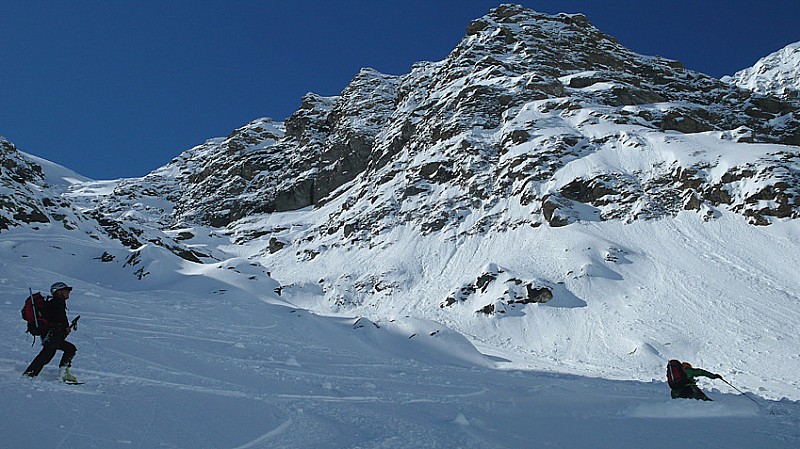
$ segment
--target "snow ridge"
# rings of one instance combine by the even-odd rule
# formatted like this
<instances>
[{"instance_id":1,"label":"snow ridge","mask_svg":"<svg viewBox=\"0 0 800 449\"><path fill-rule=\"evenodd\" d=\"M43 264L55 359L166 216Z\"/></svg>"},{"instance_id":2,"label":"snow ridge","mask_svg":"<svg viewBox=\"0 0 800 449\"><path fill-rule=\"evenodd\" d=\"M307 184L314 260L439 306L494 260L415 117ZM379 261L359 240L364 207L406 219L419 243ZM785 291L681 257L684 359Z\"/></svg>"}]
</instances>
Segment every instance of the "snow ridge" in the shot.
<instances>
[{"instance_id":1,"label":"snow ridge","mask_svg":"<svg viewBox=\"0 0 800 449\"><path fill-rule=\"evenodd\" d=\"M731 77L723 77L722 80L764 95L773 95L788 99L797 99L800 91L800 42L795 42L757 61L753 66L738 72Z\"/></svg>"}]
</instances>

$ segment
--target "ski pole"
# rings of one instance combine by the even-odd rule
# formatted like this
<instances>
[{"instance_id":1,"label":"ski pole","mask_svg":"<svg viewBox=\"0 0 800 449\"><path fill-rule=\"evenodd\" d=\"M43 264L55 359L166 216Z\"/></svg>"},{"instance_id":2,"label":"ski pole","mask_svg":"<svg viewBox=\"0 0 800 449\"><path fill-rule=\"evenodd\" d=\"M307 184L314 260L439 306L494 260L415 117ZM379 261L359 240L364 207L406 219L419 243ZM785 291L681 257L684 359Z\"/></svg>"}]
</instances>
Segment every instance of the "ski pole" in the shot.
<instances>
[{"instance_id":1,"label":"ski pole","mask_svg":"<svg viewBox=\"0 0 800 449\"><path fill-rule=\"evenodd\" d=\"M29 286L29 291L32 308L34 317L35 326L38 328L38 321L34 298L33 297L32 290Z\"/></svg>"},{"instance_id":2,"label":"ski pole","mask_svg":"<svg viewBox=\"0 0 800 449\"><path fill-rule=\"evenodd\" d=\"M757 401L733 385L725 379L724 378L720 378L720 379L731 387L745 397L746 397L755 403L760 407L764 408L770 412L772 415L772 411L767 408L762 404Z\"/></svg>"},{"instance_id":3,"label":"ski pole","mask_svg":"<svg viewBox=\"0 0 800 449\"><path fill-rule=\"evenodd\" d=\"M741 390L734 386L729 382L725 379L724 378L720 378L720 379L731 387L738 392L744 395L745 393L741 391Z\"/></svg>"},{"instance_id":4,"label":"ski pole","mask_svg":"<svg viewBox=\"0 0 800 449\"><path fill-rule=\"evenodd\" d=\"M35 306L35 302L33 296L31 287L29 287L29 298L31 302L32 311L33 311L35 327L38 329L38 319L36 310ZM32 348L35 343L36 339L36 335L33 335Z\"/></svg>"}]
</instances>

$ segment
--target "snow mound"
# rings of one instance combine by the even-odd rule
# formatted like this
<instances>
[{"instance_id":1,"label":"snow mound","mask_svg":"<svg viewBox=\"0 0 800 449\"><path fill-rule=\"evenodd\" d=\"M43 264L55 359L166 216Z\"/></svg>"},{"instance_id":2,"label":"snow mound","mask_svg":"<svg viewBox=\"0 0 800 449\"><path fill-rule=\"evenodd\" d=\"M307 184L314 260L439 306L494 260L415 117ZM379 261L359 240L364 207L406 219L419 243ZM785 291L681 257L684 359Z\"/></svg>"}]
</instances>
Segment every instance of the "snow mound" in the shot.
<instances>
[{"instance_id":1,"label":"snow mound","mask_svg":"<svg viewBox=\"0 0 800 449\"><path fill-rule=\"evenodd\" d=\"M462 335L437 322L415 318L407 317L373 321L361 316L354 322L353 327L359 330L358 336L369 344L385 352L393 355L426 362L442 363L459 366L469 366L492 367L493 363L476 349L474 345Z\"/></svg>"}]
</instances>

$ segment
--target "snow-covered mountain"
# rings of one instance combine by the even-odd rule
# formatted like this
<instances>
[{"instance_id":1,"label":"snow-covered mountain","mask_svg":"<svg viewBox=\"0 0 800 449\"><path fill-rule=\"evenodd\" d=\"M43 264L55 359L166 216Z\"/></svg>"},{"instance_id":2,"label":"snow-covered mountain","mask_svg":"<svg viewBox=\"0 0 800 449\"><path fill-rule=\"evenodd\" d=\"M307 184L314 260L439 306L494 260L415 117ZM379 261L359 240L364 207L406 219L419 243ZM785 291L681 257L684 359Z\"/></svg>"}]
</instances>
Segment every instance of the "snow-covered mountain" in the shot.
<instances>
[{"instance_id":1,"label":"snow-covered mountain","mask_svg":"<svg viewBox=\"0 0 800 449\"><path fill-rule=\"evenodd\" d=\"M738 72L731 77L724 77L723 81L732 83L760 94L777 96L787 99L797 99L800 92L800 41L789 45L757 61L755 65Z\"/></svg>"},{"instance_id":2,"label":"snow-covered mountain","mask_svg":"<svg viewBox=\"0 0 800 449\"><path fill-rule=\"evenodd\" d=\"M144 178L92 181L18 151L10 142L2 141L0 208L0 286L8 299L25 295L29 284L43 288L56 278L77 285L75 308L96 323L82 362L99 395L121 387L132 399L113 398L109 403L153 410L149 425L155 436L133 439L123 426L78 426L122 444L174 446L160 419L186 426L179 401L201 404L211 394L224 414L240 415L242 403L258 408L269 424L260 434L228 417L220 427L199 411L189 430L204 437L191 447L328 447L323 435L332 434L335 447L521 447L549 427L525 427L544 417L530 411L546 404L569 423L576 417L595 432L637 428L621 446L638 448L654 429L634 423L641 418L727 416L724 442L740 444L755 429L769 429L769 447L795 447L800 437L787 423L799 414L800 386L796 378L800 279L800 109L793 98L749 90L684 68L679 62L635 54L576 14L547 15L505 4L469 24L462 42L442 61L417 63L407 75L393 76L364 68L338 96L305 95L297 112L281 123L264 117L185 152ZM689 359L757 395L758 405L715 382L724 404L711 410L661 402L665 360ZM571 434L562 423L547 441L563 447L597 447L596 440ZM0 356L9 374L22 370L29 349L20 347ZM54 388L12 384L25 394L72 394ZM162 413L141 385L168 393ZM419 419L419 403L434 403L434 419ZM666 448L675 434L671 431L646 445ZM369 427L351 439L342 426ZM82 402L99 415L103 400ZM403 430L420 429L410 441L397 436ZM697 428L688 441L709 443ZM496 422L518 423L505 434Z\"/></svg>"},{"instance_id":3,"label":"snow-covered mountain","mask_svg":"<svg viewBox=\"0 0 800 449\"><path fill-rule=\"evenodd\" d=\"M348 198L317 234L322 237L347 230L346 239L360 231L372 236L397 224L412 223L424 233L457 227L471 233L490 228L534 224L564 225L581 219L584 211L600 220L652 218L685 210L731 209L758 224L769 224L773 218L797 217L796 172L789 167L794 159L793 146L800 144L800 117L795 104L743 90L684 68L677 62L635 54L589 24L582 15L548 16L513 6L504 6L471 24L462 43L444 61L418 64L407 76L388 76L365 68L338 97L305 96L301 108L282 124L262 118L238 130L223 140L213 140L192 150L143 180L126 182L118 194L106 199L99 211L130 210L131 193L161 192L165 182L171 204L153 218L161 225L201 224L220 227L255 214L294 210L331 201L336 195ZM781 143L791 148L736 145L730 143ZM741 155L721 164L717 147L723 152ZM701 142L683 142L686 134L705 140ZM699 146L710 151L680 151ZM507 201L521 206L514 213Z\"/></svg>"}]
</instances>

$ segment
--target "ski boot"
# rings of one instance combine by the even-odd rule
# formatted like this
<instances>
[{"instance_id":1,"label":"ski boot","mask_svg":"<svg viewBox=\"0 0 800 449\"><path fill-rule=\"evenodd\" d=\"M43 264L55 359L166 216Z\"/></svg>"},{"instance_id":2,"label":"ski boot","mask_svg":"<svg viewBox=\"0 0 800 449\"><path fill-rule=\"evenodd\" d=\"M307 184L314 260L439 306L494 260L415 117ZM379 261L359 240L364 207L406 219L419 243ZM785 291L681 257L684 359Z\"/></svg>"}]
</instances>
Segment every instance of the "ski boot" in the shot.
<instances>
[{"instance_id":1,"label":"ski boot","mask_svg":"<svg viewBox=\"0 0 800 449\"><path fill-rule=\"evenodd\" d=\"M69 370L71 368L68 366L64 367L59 367L59 374L62 381L66 383L78 383L76 377L71 374Z\"/></svg>"}]
</instances>

